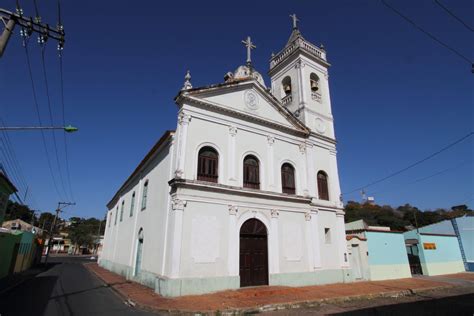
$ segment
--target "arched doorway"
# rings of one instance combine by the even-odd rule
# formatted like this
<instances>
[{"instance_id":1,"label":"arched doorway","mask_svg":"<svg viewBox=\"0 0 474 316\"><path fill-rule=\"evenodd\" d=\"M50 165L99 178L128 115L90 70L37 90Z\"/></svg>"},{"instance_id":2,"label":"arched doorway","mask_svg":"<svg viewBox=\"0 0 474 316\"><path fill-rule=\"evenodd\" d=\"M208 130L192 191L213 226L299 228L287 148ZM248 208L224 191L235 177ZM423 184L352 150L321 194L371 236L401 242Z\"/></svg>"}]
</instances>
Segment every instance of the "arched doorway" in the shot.
<instances>
[{"instance_id":1,"label":"arched doorway","mask_svg":"<svg viewBox=\"0 0 474 316\"><path fill-rule=\"evenodd\" d=\"M143 250L143 246L144 238L143 229L140 229L138 235L138 239L136 256L135 269L135 276L139 275L141 271L142 255Z\"/></svg>"},{"instance_id":2,"label":"arched doorway","mask_svg":"<svg viewBox=\"0 0 474 316\"><path fill-rule=\"evenodd\" d=\"M267 234L267 230L264 224L260 221L256 219L250 219L244 222L240 230L240 287L263 285L268 285L268 257Z\"/></svg>"}]
</instances>

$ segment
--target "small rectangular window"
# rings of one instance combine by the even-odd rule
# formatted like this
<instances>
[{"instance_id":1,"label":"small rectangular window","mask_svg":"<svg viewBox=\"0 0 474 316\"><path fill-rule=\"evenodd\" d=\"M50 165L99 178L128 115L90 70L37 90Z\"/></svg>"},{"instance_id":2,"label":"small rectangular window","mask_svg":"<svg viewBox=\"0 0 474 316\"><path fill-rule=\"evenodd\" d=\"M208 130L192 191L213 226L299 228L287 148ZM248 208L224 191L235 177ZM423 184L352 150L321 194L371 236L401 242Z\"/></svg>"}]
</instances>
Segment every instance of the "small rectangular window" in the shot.
<instances>
[{"instance_id":1,"label":"small rectangular window","mask_svg":"<svg viewBox=\"0 0 474 316\"><path fill-rule=\"evenodd\" d=\"M325 242L326 244L330 244L331 242L331 233L330 228L325 228Z\"/></svg>"},{"instance_id":2,"label":"small rectangular window","mask_svg":"<svg viewBox=\"0 0 474 316\"><path fill-rule=\"evenodd\" d=\"M124 206L124 202L126 201L122 201L120 213L120 222L124 221L123 220Z\"/></svg>"},{"instance_id":3,"label":"small rectangular window","mask_svg":"<svg viewBox=\"0 0 474 316\"><path fill-rule=\"evenodd\" d=\"M116 208L115 216L114 225L118 224L117 223L118 215L118 205Z\"/></svg>"},{"instance_id":4,"label":"small rectangular window","mask_svg":"<svg viewBox=\"0 0 474 316\"><path fill-rule=\"evenodd\" d=\"M142 210L146 209L147 202L148 188L148 179L144 184L142 198L141 208Z\"/></svg>"},{"instance_id":5,"label":"small rectangular window","mask_svg":"<svg viewBox=\"0 0 474 316\"><path fill-rule=\"evenodd\" d=\"M134 216L133 215L134 206L135 202L135 192L133 192L131 200L130 211L130 217Z\"/></svg>"},{"instance_id":6,"label":"small rectangular window","mask_svg":"<svg viewBox=\"0 0 474 316\"><path fill-rule=\"evenodd\" d=\"M110 227L112 222L112 215L113 211L110 211L109 216L108 227Z\"/></svg>"}]
</instances>

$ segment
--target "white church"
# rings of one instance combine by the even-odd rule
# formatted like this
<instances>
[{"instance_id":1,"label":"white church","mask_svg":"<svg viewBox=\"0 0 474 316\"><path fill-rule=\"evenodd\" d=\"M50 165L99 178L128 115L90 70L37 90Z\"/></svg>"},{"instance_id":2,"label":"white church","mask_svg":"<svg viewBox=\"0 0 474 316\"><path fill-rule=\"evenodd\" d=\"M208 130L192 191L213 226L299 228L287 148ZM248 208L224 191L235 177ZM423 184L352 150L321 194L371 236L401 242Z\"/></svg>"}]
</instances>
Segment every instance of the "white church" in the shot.
<instances>
[{"instance_id":1,"label":"white church","mask_svg":"<svg viewBox=\"0 0 474 316\"><path fill-rule=\"evenodd\" d=\"M221 83L195 88L191 85L189 71L185 78L185 83L175 100L178 107L177 128L164 134L123 184L109 203L103 251L99 259L100 266L155 289L157 293L169 297L264 285L300 286L353 281L346 246L343 205L340 198L336 145L328 78L328 64L325 49L314 45L303 38L293 14L293 28L289 40L280 52L271 56L269 70L270 86L266 85L261 74L252 66L251 50L255 48L249 37L243 42L247 48L247 61L234 72L227 73Z\"/></svg>"}]
</instances>

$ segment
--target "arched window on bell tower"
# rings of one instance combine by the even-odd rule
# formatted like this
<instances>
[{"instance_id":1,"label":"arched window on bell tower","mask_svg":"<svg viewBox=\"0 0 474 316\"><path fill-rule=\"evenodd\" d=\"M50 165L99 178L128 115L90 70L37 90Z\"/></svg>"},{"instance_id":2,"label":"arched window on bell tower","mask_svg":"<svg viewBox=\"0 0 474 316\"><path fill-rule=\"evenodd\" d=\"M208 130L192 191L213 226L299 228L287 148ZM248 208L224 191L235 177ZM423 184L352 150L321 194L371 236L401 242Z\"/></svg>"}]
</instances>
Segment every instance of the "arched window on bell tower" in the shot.
<instances>
[{"instance_id":1,"label":"arched window on bell tower","mask_svg":"<svg viewBox=\"0 0 474 316\"><path fill-rule=\"evenodd\" d=\"M285 105L292 102L292 88L291 77L289 76L285 76L287 77L284 77L281 84L282 90L282 104Z\"/></svg>"},{"instance_id":2,"label":"arched window on bell tower","mask_svg":"<svg viewBox=\"0 0 474 316\"><path fill-rule=\"evenodd\" d=\"M317 74L316 75L313 71L310 75L310 84L311 94L311 98L316 101L321 102L320 83L320 79Z\"/></svg>"},{"instance_id":3,"label":"arched window on bell tower","mask_svg":"<svg viewBox=\"0 0 474 316\"><path fill-rule=\"evenodd\" d=\"M319 78L315 73L311 73L310 76L310 83L311 91L313 92L317 92L319 89Z\"/></svg>"}]
</instances>

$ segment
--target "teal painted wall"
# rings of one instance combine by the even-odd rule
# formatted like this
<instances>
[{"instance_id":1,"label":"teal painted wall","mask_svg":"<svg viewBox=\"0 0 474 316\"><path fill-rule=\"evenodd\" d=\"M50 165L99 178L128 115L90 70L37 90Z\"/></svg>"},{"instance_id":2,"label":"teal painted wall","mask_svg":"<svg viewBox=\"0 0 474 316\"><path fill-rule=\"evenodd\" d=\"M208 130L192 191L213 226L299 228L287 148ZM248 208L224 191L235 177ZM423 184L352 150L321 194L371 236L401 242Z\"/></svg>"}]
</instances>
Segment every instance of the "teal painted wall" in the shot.
<instances>
[{"instance_id":1,"label":"teal painted wall","mask_svg":"<svg viewBox=\"0 0 474 316\"><path fill-rule=\"evenodd\" d=\"M434 263L449 262L458 261L462 261L462 258L457 237L453 236L442 236L420 235L419 241L420 241L419 247L420 251L420 259L424 260L421 262ZM434 250L423 249L423 243L436 243L436 249Z\"/></svg>"},{"instance_id":2,"label":"teal painted wall","mask_svg":"<svg viewBox=\"0 0 474 316\"><path fill-rule=\"evenodd\" d=\"M0 233L0 278L7 276L11 265L14 247L16 243L20 243L21 235L16 235L8 233Z\"/></svg>"},{"instance_id":3,"label":"teal painted wall","mask_svg":"<svg viewBox=\"0 0 474 316\"><path fill-rule=\"evenodd\" d=\"M369 265L385 265L408 264L408 259L403 234L379 232L366 232L369 256Z\"/></svg>"}]
</instances>

